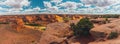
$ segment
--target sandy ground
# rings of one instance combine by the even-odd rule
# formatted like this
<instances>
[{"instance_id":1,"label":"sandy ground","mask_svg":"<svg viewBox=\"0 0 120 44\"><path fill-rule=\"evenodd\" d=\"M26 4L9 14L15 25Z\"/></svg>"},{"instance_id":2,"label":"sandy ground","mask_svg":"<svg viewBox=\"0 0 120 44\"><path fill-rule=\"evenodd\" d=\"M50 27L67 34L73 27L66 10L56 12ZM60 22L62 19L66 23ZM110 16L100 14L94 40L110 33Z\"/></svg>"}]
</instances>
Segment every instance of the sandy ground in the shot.
<instances>
[{"instance_id":1,"label":"sandy ground","mask_svg":"<svg viewBox=\"0 0 120 44\"><path fill-rule=\"evenodd\" d=\"M39 40L40 36L41 33L37 31L29 30L26 31L26 33L21 33L15 32L11 30L9 29L11 29L8 25L4 24L0 24L0 44L35 44L35 42L37 42ZM32 33L32 31L33 31L33 32Z\"/></svg>"}]
</instances>

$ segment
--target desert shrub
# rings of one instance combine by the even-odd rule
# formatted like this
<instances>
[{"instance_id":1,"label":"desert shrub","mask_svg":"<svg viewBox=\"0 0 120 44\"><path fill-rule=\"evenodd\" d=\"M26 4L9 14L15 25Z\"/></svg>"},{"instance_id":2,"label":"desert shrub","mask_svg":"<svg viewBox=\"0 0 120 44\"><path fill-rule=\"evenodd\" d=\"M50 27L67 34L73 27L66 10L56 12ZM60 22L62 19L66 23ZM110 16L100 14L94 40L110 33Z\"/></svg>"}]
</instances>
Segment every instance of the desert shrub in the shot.
<instances>
[{"instance_id":1,"label":"desert shrub","mask_svg":"<svg viewBox=\"0 0 120 44\"><path fill-rule=\"evenodd\" d=\"M68 17L66 17L63 19L66 23L67 22L72 19Z\"/></svg>"},{"instance_id":2,"label":"desert shrub","mask_svg":"<svg viewBox=\"0 0 120 44\"><path fill-rule=\"evenodd\" d=\"M108 23L110 23L110 19L109 21L108 18L105 18L105 24Z\"/></svg>"},{"instance_id":3,"label":"desert shrub","mask_svg":"<svg viewBox=\"0 0 120 44\"><path fill-rule=\"evenodd\" d=\"M92 22L89 22L91 21L87 18L82 18L76 25L73 23L70 24L71 27L73 31L75 36L82 36L80 35L84 36L88 36L90 33L89 34L90 29L94 27Z\"/></svg>"},{"instance_id":4,"label":"desert shrub","mask_svg":"<svg viewBox=\"0 0 120 44\"><path fill-rule=\"evenodd\" d=\"M104 18L119 18L119 15L106 15L104 16L102 17Z\"/></svg>"},{"instance_id":5,"label":"desert shrub","mask_svg":"<svg viewBox=\"0 0 120 44\"><path fill-rule=\"evenodd\" d=\"M33 43L36 41L31 41Z\"/></svg>"},{"instance_id":6,"label":"desert shrub","mask_svg":"<svg viewBox=\"0 0 120 44\"><path fill-rule=\"evenodd\" d=\"M57 42L56 42L52 42L49 44L61 44Z\"/></svg>"},{"instance_id":7,"label":"desert shrub","mask_svg":"<svg viewBox=\"0 0 120 44\"><path fill-rule=\"evenodd\" d=\"M105 21L108 21L108 18L105 18Z\"/></svg>"},{"instance_id":8,"label":"desert shrub","mask_svg":"<svg viewBox=\"0 0 120 44\"><path fill-rule=\"evenodd\" d=\"M45 28L41 28L41 30L45 31L47 29Z\"/></svg>"},{"instance_id":9,"label":"desert shrub","mask_svg":"<svg viewBox=\"0 0 120 44\"><path fill-rule=\"evenodd\" d=\"M39 24L32 23L28 23L24 25L35 26L42 26Z\"/></svg>"},{"instance_id":10,"label":"desert shrub","mask_svg":"<svg viewBox=\"0 0 120 44\"><path fill-rule=\"evenodd\" d=\"M0 24L10 24L7 22L0 22Z\"/></svg>"},{"instance_id":11,"label":"desert shrub","mask_svg":"<svg viewBox=\"0 0 120 44\"><path fill-rule=\"evenodd\" d=\"M116 32L111 32L108 37L108 39L113 39L118 37L118 33Z\"/></svg>"},{"instance_id":12,"label":"desert shrub","mask_svg":"<svg viewBox=\"0 0 120 44\"><path fill-rule=\"evenodd\" d=\"M73 23L70 24L72 30L73 30L77 29L76 25Z\"/></svg>"}]
</instances>

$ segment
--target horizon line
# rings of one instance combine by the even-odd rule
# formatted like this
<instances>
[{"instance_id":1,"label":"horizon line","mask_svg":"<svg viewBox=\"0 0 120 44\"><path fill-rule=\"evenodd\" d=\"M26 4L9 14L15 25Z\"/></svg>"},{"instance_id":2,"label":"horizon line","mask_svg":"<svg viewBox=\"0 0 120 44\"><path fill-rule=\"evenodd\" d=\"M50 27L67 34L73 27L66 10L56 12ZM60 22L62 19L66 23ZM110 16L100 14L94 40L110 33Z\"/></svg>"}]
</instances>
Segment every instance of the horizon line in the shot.
<instances>
[{"instance_id":1,"label":"horizon line","mask_svg":"<svg viewBox=\"0 0 120 44\"><path fill-rule=\"evenodd\" d=\"M120 15L120 13L1 13L0 15L29 15L34 14L34 15L38 14L42 15L40 14L65 14L70 15L68 14L72 15L74 14L78 15L82 14L80 15Z\"/></svg>"}]
</instances>

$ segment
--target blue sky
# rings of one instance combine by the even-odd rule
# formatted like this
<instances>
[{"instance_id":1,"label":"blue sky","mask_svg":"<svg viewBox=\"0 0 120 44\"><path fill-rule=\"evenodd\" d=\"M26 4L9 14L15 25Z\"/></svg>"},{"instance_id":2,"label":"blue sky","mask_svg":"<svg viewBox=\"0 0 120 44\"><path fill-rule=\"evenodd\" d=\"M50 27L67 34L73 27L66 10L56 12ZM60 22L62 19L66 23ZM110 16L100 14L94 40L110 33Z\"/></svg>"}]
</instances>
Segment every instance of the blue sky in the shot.
<instances>
[{"instance_id":1,"label":"blue sky","mask_svg":"<svg viewBox=\"0 0 120 44\"><path fill-rule=\"evenodd\" d=\"M36 13L43 14L43 13L50 14L120 14L120 0L0 0L0 14L16 14L14 13L18 14L22 14L21 13L25 14L29 13L30 14L34 13L35 15Z\"/></svg>"}]
</instances>

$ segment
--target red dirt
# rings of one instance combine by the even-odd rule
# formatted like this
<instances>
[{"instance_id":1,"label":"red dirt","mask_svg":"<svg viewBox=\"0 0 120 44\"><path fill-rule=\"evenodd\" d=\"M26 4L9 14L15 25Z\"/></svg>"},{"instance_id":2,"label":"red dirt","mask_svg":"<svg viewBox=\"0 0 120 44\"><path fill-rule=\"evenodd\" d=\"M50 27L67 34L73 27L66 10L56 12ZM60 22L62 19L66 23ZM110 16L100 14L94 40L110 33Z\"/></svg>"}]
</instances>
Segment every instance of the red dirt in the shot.
<instances>
[{"instance_id":1,"label":"red dirt","mask_svg":"<svg viewBox=\"0 0 120 44\"><path fill-rule=\"evenodd\" d=\"M12 31L13 30L9 30L11 29L8 25L2 24L0 26L0 44L31 44L36 42L34 41L38 41L40 37L39 38L40 34L39 36L40 33L38 32L36 32L32 31L34 32L30 34L30 32L25 33L25 34ZM38 33L38 37L37 34L36 33Z\"/></svg>"}]
</instances>

